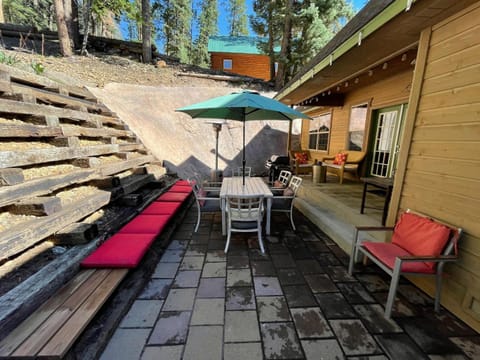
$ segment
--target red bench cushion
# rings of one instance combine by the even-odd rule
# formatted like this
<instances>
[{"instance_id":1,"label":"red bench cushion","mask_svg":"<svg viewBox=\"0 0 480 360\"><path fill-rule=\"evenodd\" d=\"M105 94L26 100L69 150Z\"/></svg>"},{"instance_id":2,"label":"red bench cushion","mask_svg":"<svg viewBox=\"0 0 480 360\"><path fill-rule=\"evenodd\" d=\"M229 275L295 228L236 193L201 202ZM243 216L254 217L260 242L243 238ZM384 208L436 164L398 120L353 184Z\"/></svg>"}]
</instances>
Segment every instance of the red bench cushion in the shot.
<instances>
[{"instance_id":1,"label":"red bench cushion","mask_svg":"<svg viewBox=\"0 0 480 360\"><path fill-rule=\"evenodd\" d=\"M145 215L141 214L136 217L131 221L123 227L122 227L118 233L143 234L159 234L163 229L166 225L171 216L172 215Z\"/></svg>"},{"instance_id":2,"label":"red bench cushion","mask_svg":"<svg viewBox=\"0 0 480 360\"><path fill-rule=\"evenodd\" d=\"M366 242L362 242L362 247L366 248L372 254L384 264L391 269L393 269L396 257L407 256L413 255L407 251L399 246L391 243ZM401 271L406 272L421 273L425 273L429 274L434 273L434 269L424 262L406 262L402 264Z\"/></svg>"},{"instance_id":3,"label":"red bench cushion","mask_svg":"<svg viewBox=\"0 0 480 360\"><path fill-rule=\"evenodd\" d=\"M444 225L418 215L410 213L404 213L396 224L392 239L392 243L402 248L413 255L426 256L439 256L449 239L450 233L450 229ZM433 269L436 264L431 262L426 264Z\"/></svg>"},{"instance_id":4,"label":"red bench cushion","mask_svg":"<svg viewBox=\"0 0 480 360\"><path fill-rule=\"evenodd\" d=\"M101 246L81 262L81 266L87 268L131 268L136 267L154 240L155 240L156 234L116 234L103 243Z\"/></svg>"},{"instance_id":5,"label":"red bench cushion","mask_svg":"<svg viewBox=\"0 0 480 360\"><path fill-rule=\"evenodd\" d=\"M140 213L143 215L170 215L175 213L182 204L181 202L153 202Z\"/></svg>"},{"instance_id":6,"label":"red bench cushion","mask_svg":"<svg viewBox=\"0 0 480 360\"><path fill-rule=\"evenodd\" d=\"M174 184L169 190L169 192L182 193L191 193L192 191L192 187L189 185L180 185Z\"/></svg>"},{"instance_id":7,"label":"red bench cushion","mask_svg":"<svg viewBox=\"0 0 480 360\"><path fill-rule=\"evenodd\" d=\"M185 186L189 186L191 185L190 181L186 180L179 180L174 184L177 185Z\"/></svg>"},{"instance_id":8,"label":"red bench cushion","mask_svg":"<svg viewBox=\"0 0 480 360\"><path fill-rule=\"evenodd\" d=\"M191 194L187 193L181 193L171 192L167 192L163 194L158 198L154 201L165 201L170 202L174 201L178 202L182 202Z\"/></svg>"}]
</instances>

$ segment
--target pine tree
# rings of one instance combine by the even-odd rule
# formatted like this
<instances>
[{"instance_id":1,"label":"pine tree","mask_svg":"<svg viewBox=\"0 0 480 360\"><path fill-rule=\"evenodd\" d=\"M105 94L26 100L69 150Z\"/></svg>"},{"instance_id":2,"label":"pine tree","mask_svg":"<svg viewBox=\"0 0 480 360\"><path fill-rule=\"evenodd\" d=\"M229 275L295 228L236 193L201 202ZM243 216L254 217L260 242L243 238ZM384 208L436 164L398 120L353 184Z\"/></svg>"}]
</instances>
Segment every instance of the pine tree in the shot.
<instances>
[{"instance_id":1,"label":"pine tree","mask_svg":"<svg viewBox=\"0 0 480 360\"><path fill-rule=\"evenodd\" d=\"M191 0L164 0L162 6L161 18L163 25L163 35L165 46L165 53L168 55L178 57L182 63L190 63L191 35L191 23L192 13Z\"/></svg>"},{"instance_id":2,"label":"pine tree","mask_svg":"<svg viewBox=\"0 0 480 360\"><path fill-rule=\"evenodd\" d=\"M217 24L218 18L218 13L217 0L202 0L201 5L201 12L199 18L199 33L198 37L195 41L192 60L194 64L207 68L210 62L208 51L208 43L209 37L218 34L218 28Z\"/></svg>"},{"instance_id":3,"label":"pine tree","mask_svg":"<svg viewBox=\"0 0 480 360\"><path fill-rule=\"evenodd\" d=\"M10 23L34 26L40 29L45 29L56 30L55 17L55 13L52 0L3 0L3 7L4 21Z\"/></svg>"},{"instance_id":4,"label":"pine tree","mask_svg":"<svg viewBox=\"0 0 480 360\"><path fill-rule=\"evenodd\" d=\"M228 5L228 9L229 17L228 21L230 30L229 35L232 36L248 36L249 34L247 23L246 9L245 0L229 0Z\"/></svg>"}]
</instances>

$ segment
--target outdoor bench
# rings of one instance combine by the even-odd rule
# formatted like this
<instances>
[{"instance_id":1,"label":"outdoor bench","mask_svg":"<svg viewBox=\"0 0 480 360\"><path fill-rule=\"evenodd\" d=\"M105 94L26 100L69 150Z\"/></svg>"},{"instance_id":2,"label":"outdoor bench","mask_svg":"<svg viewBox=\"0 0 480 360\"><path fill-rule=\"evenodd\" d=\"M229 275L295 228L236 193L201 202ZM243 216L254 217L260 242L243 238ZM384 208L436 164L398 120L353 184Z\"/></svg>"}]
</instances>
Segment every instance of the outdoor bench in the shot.
<instances>
[{"instance_id":1,"label":"outdoor bench","mask_svg":"<svg viewBox=\"0 0 480 360\"><path fill-rule=\"evenodd\" d=\"M21 323L0 342L0 359L29 358L40 358L59 359L63 358L84 330L125 277L131 268L136 268L151 245L162 232L170 219L175 216L181 206L188 198L190 194L184 186L180 184L161 195L116 233L103 243L79 264L82 268L77 275L52 296L35 311ZM174 196L177 200L164 201L163 199Z\"/></svg>"}]
</instances>

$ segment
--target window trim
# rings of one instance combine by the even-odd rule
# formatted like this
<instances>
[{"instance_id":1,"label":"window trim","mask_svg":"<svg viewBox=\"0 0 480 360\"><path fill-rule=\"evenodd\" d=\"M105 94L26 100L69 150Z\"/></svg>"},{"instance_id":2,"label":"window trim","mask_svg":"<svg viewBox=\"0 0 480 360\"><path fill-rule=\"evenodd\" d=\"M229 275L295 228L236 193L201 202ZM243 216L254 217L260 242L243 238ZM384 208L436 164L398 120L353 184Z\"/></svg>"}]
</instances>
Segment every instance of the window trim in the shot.
<instances>
[{"instance_id":1,"label":"window trim","mask_svg":"<svg viewBox=\"0 0 480 360\"><path fill-rule=\"evenodd\" d=\"M334 111L330 110L323 113L321 113L315 116L311 116L314 118L313 119L309 124L309 131L308 148L309 150L325 152L328 153L331 139L331 129L333 112ZM329 122L328 131L319 131L319 130L312 133L311 134L310 126L315 123L314 122L316 118L319 118L325 116L329 114ZM310 136L313 135L319 135L321 134L327 134L328 136L326 145L325 149L319 149L318 146L318 141L319 137L317 137L315 148L311 148L310 145Z\"/></svg>"},{"instance_id":2,"label":"window trim","mask_svg":"<svg viewBox=\"0 0 480 360\"><path fill-rule=\"evenodd\" d=\"M353 108L357 108L365 106L366 107L365 120L363 132L363 138L361 148L362 149L357 151L365 151L366 145L367 147L366 140L367 129L369 114L371 110L370 107L370 102L368 101L364 101L366 102L361 102L350 106L350 109L348 123L347 135L345 147L348 150L352 150L354 149L350 149L350 136L351 132L352 132L350 128L352 116L352 110Z\"/></svg>"},{"instance_id":3,"label":"window trim","mask_svg":"<svg viewBox=\"0 0 480 360\"><path fill-rule=\"evenodd\" d=\"M222 69L225 70L232 70L233 68L233 59L229 58L224 58L222 62ZM228 62L230 62L230 67L226 67L225 64L226 60Z\"/></svg>"}]
</instances>

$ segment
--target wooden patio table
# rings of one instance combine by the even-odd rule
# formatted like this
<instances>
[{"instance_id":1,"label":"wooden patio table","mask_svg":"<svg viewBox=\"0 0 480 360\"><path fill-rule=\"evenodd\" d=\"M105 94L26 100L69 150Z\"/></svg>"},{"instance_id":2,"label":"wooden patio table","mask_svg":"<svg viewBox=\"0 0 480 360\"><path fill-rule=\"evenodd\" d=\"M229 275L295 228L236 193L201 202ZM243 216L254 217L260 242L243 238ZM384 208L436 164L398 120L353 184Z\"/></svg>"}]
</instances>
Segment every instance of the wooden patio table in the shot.
<instances>
[{"instance_id":1,"label":"wooden patio table","mask_svg":"<svg viewBox=\"0 0 480 360\"><path fill-rule=\"evenodd\" d=\"M382 225L385 225L387 214L393 186L393 178L369 177L362 177L361 180L364 184L362 196L361 208L360 213L363 214L364 212L366 196L367 188L368 185L371 185L375 187L385 189L386 193L382 217Z\"/></svg>"},{"instance_id":2,"label":"wooden patio table","mask_svg":"<svg viewBox=\"0 0 480 360\"><path fill-rule=\"evenodd\" d=\"M232 177L224 178L221 185L220 194L222 214L222 234L226 236L226 197L229 196L246 196L244 195L252 196L256 195L265 197L267 205L267 211L266 234L270 236L271 213L271 209L273 194L266 183L259 177L245 177L245 185L243 185L243 177Z\"/></svg>"}]
</instances>

